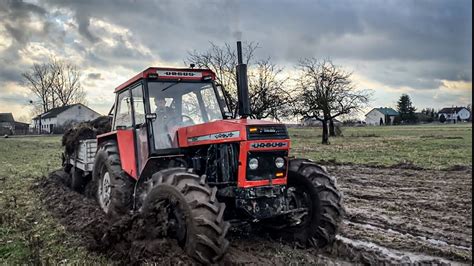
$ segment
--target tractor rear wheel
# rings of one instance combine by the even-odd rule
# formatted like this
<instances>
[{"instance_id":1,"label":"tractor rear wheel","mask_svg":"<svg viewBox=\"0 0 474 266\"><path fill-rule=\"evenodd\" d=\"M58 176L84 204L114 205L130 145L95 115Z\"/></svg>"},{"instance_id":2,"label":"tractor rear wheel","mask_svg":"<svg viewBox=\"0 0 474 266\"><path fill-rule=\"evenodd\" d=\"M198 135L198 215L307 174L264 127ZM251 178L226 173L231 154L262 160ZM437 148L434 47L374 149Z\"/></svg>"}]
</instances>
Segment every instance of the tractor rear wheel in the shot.
<instances>
[{"instance_id":1,"label":"tractor rear wheel","mask_svg":"<svg viewBox=\"0 0 474 266\"><path fill-rule=\"evenodd\" d=\"M305 246L315 246L321 248L331 244L334 242L344 211L342 207L342 197L336 186L336 180L328 174L324 168L306 159L294 159L289 161L288 182L288 190L290 205L291 208L306 208L307 212L303 215L299 214L297 223L279 230L279 234L288 240L297 242Z\"/></svg>"},{"instance_id":2,"label":"tractor rear wheel","mask_svg":"<svg viewBox=\"0 0 474 266\"><path fill-rule=\"evenodd\" d=\"M145 199L141 210L146 220L147 229L154 232L159 226L162 234L175 238L187 254L199 262L205 264L215 263L221 259L227 250L229 243L225 238L227 232L230 227L229 223L222 219L226 204L218 202L216 198L217 188L208 186L205 181L205 176L200 177L183 168L171 168L155 173L149 182ZM157 235L151 232L148 237L157 237Z\"/></svg>"},{"instance_id":3,"label":"tractor rear wheel","mask_svg":"<svg viewBox=\"0 0 474 266\"><path fill-rule=\"evenodd\" d=\"M110 219L115 220L124 214L128 213L131 210L133 202L133 195L134 181L122 169L116 141L110 141L103 142L96 153L92 179L96 188L96 197L100 206Z\"/></svg>"}]
</instances>

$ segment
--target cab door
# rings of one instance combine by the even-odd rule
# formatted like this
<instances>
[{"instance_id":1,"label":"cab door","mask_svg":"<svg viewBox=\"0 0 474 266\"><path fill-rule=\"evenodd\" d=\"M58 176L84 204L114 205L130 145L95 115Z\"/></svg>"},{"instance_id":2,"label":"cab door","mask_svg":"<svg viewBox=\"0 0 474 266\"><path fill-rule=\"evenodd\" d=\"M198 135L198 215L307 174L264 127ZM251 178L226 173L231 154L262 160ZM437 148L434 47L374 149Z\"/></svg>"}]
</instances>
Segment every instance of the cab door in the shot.
<instances>
[{"instance_id":1,"label":"cab door","mask_svg":"<svg viewBox=\"0 0 474 266\"><path fill-rule=\"evenodd\" d=\"M148 158L149 153L148 146L148 135L145 116L145 110L143 89L143 85L141 83L131 89L132 100L133 104L133 109L134 135L136 146L137 162L138 176L141 172Z\"/></svg>"},{"instance_id":2,"label":"cab door","mask_svg":"<svg viewBox=\"0 0 474 266\"><path fill-rule=\"evenodd\" d=\"M136 145L134 128L131 92L128 88L118 94L116 104L116 109L113 128L116 132L118 150L120 157L121 166L124 171L134 179L138 179L136 153L135 145Z\"/></svg>"}]
</instances>

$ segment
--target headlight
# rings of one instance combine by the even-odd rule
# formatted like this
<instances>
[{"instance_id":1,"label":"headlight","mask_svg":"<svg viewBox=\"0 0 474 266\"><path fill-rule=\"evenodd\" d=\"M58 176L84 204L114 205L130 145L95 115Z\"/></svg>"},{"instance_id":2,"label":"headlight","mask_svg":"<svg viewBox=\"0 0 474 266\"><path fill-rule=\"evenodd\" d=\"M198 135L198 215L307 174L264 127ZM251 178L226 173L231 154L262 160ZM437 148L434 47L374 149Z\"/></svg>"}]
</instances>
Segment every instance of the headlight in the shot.
<instances>
[{"instance_id":1,"label":"headlight","mask_svg":"<svg viewBox=\"0 0 474 266\"><path fill-rule=\"evenodd\" d=\"M258 160L255 158L253 158L249 160L249 164L248 165L251 170L254 170L258 168Z\"/></svg>"},{"instance_id":2,"label":"headlight","mask_svg":"<svg viewBox=\"0 0 474 266\"><path fill-rule=\"evenodd\" d=\"M283 158L279 157L278 156L275 160L275 166L278 168L283 168L285 164L285 160Z\"/></svg>"}]
</instances>

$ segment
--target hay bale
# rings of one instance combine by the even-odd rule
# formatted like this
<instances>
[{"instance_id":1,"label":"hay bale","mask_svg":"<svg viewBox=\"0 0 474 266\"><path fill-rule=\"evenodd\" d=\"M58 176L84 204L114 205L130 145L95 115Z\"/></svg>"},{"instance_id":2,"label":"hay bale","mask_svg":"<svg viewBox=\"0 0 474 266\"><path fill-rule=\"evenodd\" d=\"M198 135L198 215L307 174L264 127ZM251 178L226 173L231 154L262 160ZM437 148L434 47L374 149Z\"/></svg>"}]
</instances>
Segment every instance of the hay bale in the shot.
<instances>
[{"instance_id":1,"label":"hay bale","mask_svg":"<svg viewBox=\"0 0 474 266\"><path fill-rule=\"evenodd\" d=\"M90 121L82 122L66 130L62 138L62 144L65 148L65 153L69 155L73 154L79 144L80 140L90 139L94 139L98 135L103 134L111 130L111 125L110 120L108 116L102 116Z\"/></svg>"}]
</instances>

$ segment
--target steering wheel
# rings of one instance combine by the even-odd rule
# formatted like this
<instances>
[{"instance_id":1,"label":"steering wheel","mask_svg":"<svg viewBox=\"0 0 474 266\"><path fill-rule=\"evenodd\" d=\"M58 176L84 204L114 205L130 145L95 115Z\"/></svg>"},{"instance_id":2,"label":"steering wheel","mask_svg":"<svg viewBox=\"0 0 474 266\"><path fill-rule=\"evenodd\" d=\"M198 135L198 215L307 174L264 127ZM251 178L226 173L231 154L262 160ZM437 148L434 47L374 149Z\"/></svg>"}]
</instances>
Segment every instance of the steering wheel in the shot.
<instances>
[{"instance_id":1,"label":"steering wheel","mask_svg":"<svg viewBox=\"0 0 474 266\"><path fill-rule=\"evenodd\" d=\"M183 121L182 123L186 125L186 124L190 124L191 125L195 124L194 120L189 116L187 115L181 115L182 118L185 118L189 121L184 121L186 120L182 119Z\"/></svg>"}]
</instances>

